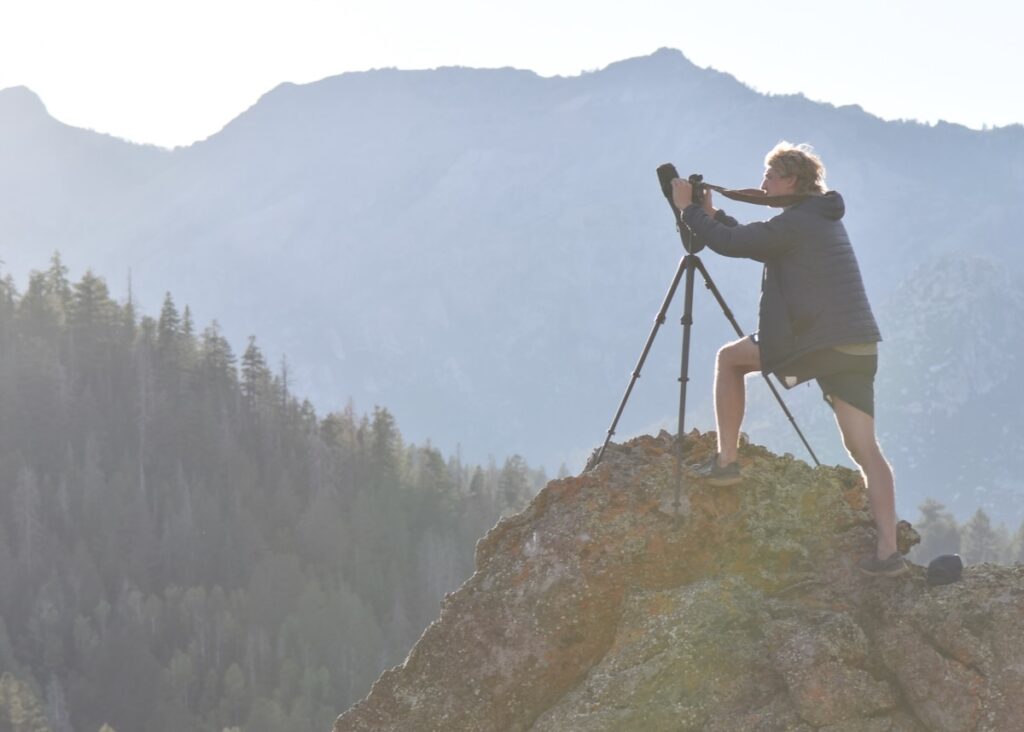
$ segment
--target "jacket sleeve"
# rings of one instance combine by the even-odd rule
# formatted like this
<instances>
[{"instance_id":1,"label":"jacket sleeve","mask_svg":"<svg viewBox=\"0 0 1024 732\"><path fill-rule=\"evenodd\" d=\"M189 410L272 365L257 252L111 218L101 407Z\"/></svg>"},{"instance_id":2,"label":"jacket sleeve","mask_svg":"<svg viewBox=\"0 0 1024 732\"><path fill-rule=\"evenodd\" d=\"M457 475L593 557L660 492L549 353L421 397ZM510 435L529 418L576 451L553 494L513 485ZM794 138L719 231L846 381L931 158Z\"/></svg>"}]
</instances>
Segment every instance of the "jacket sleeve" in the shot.
<instances>
[{"instance_id":1,"label":"jacket sleeve","mask_svg":"<svg viewBox=\"0 0 1024 732\"><path fill-rule=\"evenodd\" d=\"M734 218L726 213L723 209L717 209L713 220L726 226L730 227L734 227L738 225L738 221Z\"/></svg>"},{"instance_id":2,"label":"jacket sleeve","mask_svg":"<svg viewBox=\"0 0 1024 732\"><path fill-rule=\"evenodd\" d=\"M711 218L699 205L692 204L683 211L683 220L694 232L700 241L705 242L710 249L723 256L752 259L763 263L787 254L796 246L797 241L791 217L784 212L765 222L759 222L743 225L728 225Z\"/></svg>"}]
</instances>

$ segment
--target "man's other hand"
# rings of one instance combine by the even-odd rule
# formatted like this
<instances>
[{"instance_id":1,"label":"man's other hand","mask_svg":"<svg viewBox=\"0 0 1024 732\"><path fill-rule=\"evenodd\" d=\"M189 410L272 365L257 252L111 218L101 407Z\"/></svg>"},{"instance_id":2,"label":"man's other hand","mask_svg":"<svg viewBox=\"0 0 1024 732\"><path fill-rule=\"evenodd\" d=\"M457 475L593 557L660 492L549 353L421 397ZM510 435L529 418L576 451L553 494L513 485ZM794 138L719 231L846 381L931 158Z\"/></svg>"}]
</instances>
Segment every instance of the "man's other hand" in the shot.
<instances>
[{"instance_id":1,"label":"man's other hand","mask_svg":"<svg viewBox=\"0 0 1024 732\"><path fill-rule=\"evenodd\" d=\"M704 188L704 196L702 204L703 208L712 219L714 218L717 212L712 203L712 190L709 188Z\"/></svg>"}]
</instances>

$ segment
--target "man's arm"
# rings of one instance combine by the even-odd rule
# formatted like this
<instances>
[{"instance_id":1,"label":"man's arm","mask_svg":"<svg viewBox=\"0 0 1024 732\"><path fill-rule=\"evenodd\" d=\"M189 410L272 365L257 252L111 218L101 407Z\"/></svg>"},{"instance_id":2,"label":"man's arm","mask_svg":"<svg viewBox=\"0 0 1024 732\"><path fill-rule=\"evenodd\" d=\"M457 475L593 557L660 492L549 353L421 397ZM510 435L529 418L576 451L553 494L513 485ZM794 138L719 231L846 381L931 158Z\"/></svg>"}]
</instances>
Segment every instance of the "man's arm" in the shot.
<instances>
[{"instance_id":1,"label":"man's arm","mask_svg":"<svg viewBox=\"0 0 1024 732\"><path fill-rule=\"evenodd\" d=\"M734 218L728 215L724 210L715 208L713 202L712 189L706 189L704 195L702 207L707 214L715 221L729 227L733 227L738 225L738 221Z\"/></svg>"},{"instance_id":2,"label":"man's arm","mask_svg":"<svg viewBox=\"0 0 1024 732\"><path fill-rule=\"evenodd\" d=\"M774 217L769 221L742 225L736 224L735 220L730 217L732 225L726 222L719 222L717 213L714 220L700 205L692 204L683 209L683 220L697 236L698 240L707 244L708 248L723 256L752 259L763 263L783 255L792 250L795 245L795 239L790 222L784 213Z\"/></svg>"},{"instance_id":3,"label":"man's arm","mask_svg":"<svg viewBox=\"0 0 1024 732\"><path fill-rule=\"evenodd\" d=\"M726 213L723 209L716 209L714 215L712 216L713 220L728 227L734 227L738 225L738 221L734 218Z\"/></svg>"}]
</instances>

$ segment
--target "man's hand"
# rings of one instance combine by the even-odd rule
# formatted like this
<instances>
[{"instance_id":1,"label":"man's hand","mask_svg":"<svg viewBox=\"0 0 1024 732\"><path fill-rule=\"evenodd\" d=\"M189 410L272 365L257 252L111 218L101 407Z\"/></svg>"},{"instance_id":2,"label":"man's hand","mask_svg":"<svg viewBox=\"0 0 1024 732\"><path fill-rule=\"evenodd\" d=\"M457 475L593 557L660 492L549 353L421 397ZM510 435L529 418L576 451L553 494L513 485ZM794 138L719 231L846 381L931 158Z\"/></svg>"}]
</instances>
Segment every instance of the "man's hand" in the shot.
<instances>
[{"instance_id":1,"label":"man's hand","mask_svg":"<svg viewBox=\"0 0 1024 732\"><path fill-rule=\"evenodd\" d=\"M692 187L687 179L677 178L672 180L672 194L673 202L678 209L683 210L692 203Z\"/></svg>"},{"instance_id":2,"label":"man's hand","mask_svg":"<svg viewBox=\"0 0 1024 732\"><path fill-rule=\"evenodd\" d=\"M717 212L712 203L712 192L710 188L704 188L704 195L702 207L713 220Z\"/></svg>"},{"instance_id":3,"label":"man's hand","mask_svg":"<svg viewBox=\"0 0 1024 732\"><path fill-rule=\"evenodd\" d=\"M672 195L674 204L681 210L692 204L692 198L693 190L692 186L687 179L675 178L672 182ZM705 188L702 206L709 216L714 218L716 211L713 205L712 198L712 192L709 188Z\"/></svg>"}]
</instances>

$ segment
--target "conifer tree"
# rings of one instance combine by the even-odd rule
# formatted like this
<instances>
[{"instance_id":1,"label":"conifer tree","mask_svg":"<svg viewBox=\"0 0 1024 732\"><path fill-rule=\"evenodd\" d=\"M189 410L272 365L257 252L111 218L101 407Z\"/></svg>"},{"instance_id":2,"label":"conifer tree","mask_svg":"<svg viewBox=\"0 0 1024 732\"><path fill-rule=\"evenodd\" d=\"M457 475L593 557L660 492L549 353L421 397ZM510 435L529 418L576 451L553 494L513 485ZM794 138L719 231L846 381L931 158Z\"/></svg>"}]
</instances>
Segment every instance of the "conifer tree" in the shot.
<instances>
[{"instance_id":1,"label":"conifer tree","mask_svg":"<svg viewBox=\"0 0 1024 732\"><path fill-rule=\"evenodd\" d=\"M170 396L175 399L180 396L181 378L184 365L182 342L182 322L170 292L167 291L161 310L156 333L156 352L162 384L164 388L169 390Z\"/></svg>"},{"instance_id":2,"label":"conifer tree","mask_svg":"<svg viewBox=\"0 0 1024 732\"><path fill-rule=\"evenodd\" d=\"M50 260L50 266L45 275L47 290L59 306L62 313L66 314L70 308L72 300L72 290L67 276L69 271L62 261L59 252L55 251Z\"/></svg>"},{"instance_id":3,"label":"conifer tree","mask_svg":"<svg viewBox=\"0 0 1024 732\"><path fill-rule=\"evenodd\" d=\"M120 323L122 335L124 342L130 344L134 342L137 325L132 281L131 276L131 271L129 270L127 287L128 291L127 301L121 311Z\"/></svg>"},{"instance_id":4,"label":"conifer tree","mask_svg":"<svg viewBox=\"0 0 1024 732\"><path fill-rule=\"evenodd\" d=\"M157 331L157 343L159 351L166 351L172 348L180 333L181 327L181 319L170 292L167 292L161 308Z\"/></svg>"},{"instance_id":5,"label":"conifer tree","mask_svg":"<svg viewBox=\"0 0 1024 732\"><path fill-rule=\"evenodd\" d=\"M45 275L38 272L32 272L25 292L20 299L18 309L18 318L23 332L31 335L31 339L37 343L44 343L52 348L58 342L58 336L65 321L65 314L58 299L54 297Z\"/></svg>"},{"instance_id":6,"label":"conifer tree","mask_svg":"<svg viewBox=\"0 0 1024 732\"><path fill-rule=\"evenodd\" d=\"M375 482L378 490L394 490L398 485L399 474L398 463L398 457L401 450L401 440L396 427L394 418L387 409L378 406L374 408L370 432L370 453L372 469L377 478Z\"/></svg>"},{"instance_id":7,"label":"conifer tree","mask_svg":"<svg viewBox=\"0 0 1024 732\"><path fill-rule=\"evenodd\" d=\"M247 404L251 407L255 407L257 403L266 393L269 380L269 374L264 356L255 341L255 336L250 336L247 348L242 357L241 364L241 388Z\"/></svg>"},{"instance_id":8,"label":"conifer tree","mask_svg":"<svg viewBox=\"0 0 1024 732\"><path fill-rule=\"evenodd\" d=\"M191 341L194 337L194 324L190 308L187 304L182 317L181 334L186 341Z\"/></svg>"},{"instance_id":9,"label":"conifer tree","mask_svg":"<svg viewBox=\"0 0 1024 732\"><path fill-rule=\"evenodd\" d=\"M1008 542L1006 562L1010 564L1015 564L1024 563L1024 522L1023 521Z\"/></svg>"},{"instance_id":10,"label":"conifer tree","mask_svg":"<svg viewBox=\"0 0 1024 732\"><path fill-rule=\"evenodd\" d=\"M69 296L70 312L72 324L81 331L88 331L92 334L101 338L105 335L103 329L111 323L113 311L113 304L109 296L109 292L105 282L88 270L80 281L74 285L73 295Z\"/></svg>"},{"instance_id":11,"label":"conifer tree","mask_svg":"<svg viewBox=\"0 0 1024 732\"><path fill-rule=\"evenodd\" d=\"M16 312L17 291L12 276L6 275L0 282L0 351L9 352L14 332L14 319Z\"/></svg>"},{"instance_id":12,"label":"conifer tree","mask_svg":"<svg viewBox=\"0 0 1024 732\"><path fill-rule=\"evenodd\" d=\"M964 564L991 563L998 562L1001 552L996 533L987 514L980 507L968 522L963 526L961 539Z\"/></svg>"},{"instance_id":13,"label":"conifer tree","mask_svg":"<svg viewBox=\"0 0 1024 732\"><path fill-rule=\"evenodd\" d=\"M110 298L105 281L88 271L73 287L69 300L67 319L69 323L72 348L71 366L74 372L73 376L82 380L90 389L111 388L113 350L117 342L116 305Z\"/></svg>"},{"instance_id":14,"label":"conifer tree","mask_svg":"<svg viewBox=\"0 0 1024 732\"><path fill-rule=\"evenodd\" d=\"M485 478L484 473L481 467L477 466L473 472L469 485L468 494L471 499L482 499L485 494Z\"/></svg>"},{"instance_id":15,"label":"conifer tree","mask_svg":"<svg viewBox=\"0 0 1024 732\"><path fill-rule=\"evenodd\" d=\"M517 511L529 497L530 491L530 484L527 473L528 469L524 459L519 455L514 455L506 460L499 476L498 483L499 496L503 504L502 513Z\"/></svg>"},{"instance_id":16,"label":"conifer tree","mask_svg":"<svg viewBox=\"0 0 1024 732\"><path fill-rule=\"evenodd\" d=\"M200 352L200 363L206 377L205 382L216 384L219 389L225 392L229 391L235 384L237 380L237 373L235 367L236 360L230 345L221 333L217 321L213 321L211 325L204 329L201 337Z\"/></svg>"},{"instance_id":17,"label":"conifer tree","mask_svg":"<svg viewBox=\"0 0 1024 732\"><path fill-rule=\"evenodd\" d=\"M921 542L912 550L911 558L920 563L926 564L937 556L944 554L955 554L961 551L961 537L959 528L952 514L948 512L943 504L929 497L919 508L922 517L914 524L921 537Z\"/></svg>"}]
</instances>

